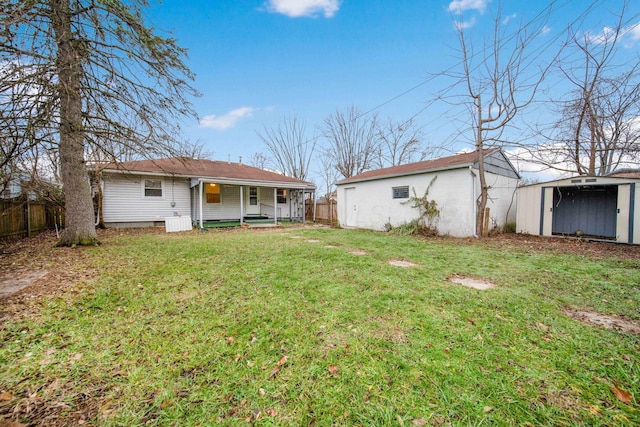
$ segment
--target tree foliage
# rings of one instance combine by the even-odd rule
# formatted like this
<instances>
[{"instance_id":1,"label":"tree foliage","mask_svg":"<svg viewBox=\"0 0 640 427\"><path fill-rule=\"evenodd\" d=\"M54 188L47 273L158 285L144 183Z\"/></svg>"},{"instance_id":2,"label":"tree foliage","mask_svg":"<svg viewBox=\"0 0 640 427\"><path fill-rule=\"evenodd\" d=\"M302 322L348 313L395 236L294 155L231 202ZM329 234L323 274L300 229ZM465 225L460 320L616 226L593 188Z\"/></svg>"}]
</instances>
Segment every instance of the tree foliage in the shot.
<instances>
[{"instance_id":1,"label":"tree foliage","mask_svg":"<svg viewBox=\"0 0 640 427\"><path fill-rule=\"evenodd\" d=\"M195 116L188 101L188 96L197 94L188 81L194 77L185 63L186 51L178 46L174 39L161 37L143 20L142 9L149 5L146 0L121 1L69 0L14 1L0 0L0 130L7 138L2 137L2 164L10 163L34 147L46 150L57 150L67 206L67 226L59 243L68 245L96 243L91 196L86 177L85 155L87 151L113 158L125 148L136 155L150 156L174 152L178 145L179 122L186 116Z\"/></svg>"}]
</instances>

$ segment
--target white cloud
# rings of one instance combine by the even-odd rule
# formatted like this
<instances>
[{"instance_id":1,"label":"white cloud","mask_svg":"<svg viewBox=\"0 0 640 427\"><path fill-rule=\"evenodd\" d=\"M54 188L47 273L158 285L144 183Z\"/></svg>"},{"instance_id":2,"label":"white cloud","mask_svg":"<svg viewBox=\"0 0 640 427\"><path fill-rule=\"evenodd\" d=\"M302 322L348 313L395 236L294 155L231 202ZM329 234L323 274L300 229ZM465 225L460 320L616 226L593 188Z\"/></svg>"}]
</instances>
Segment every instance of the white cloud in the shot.
<instances>
[{"instance_id":1,"label":"white cloud","mask_svg":"<svg viewBox=\"0 0 640 427\"><path fill-rule=\"evenodd\" d=\"M312 17L321 14L326 18L332 18L339 9L340 5L340 0L268 0L266 4L267 10L273 13L279 13L292 18L301 17Z\"/></svg>"},{"instance_id":2,"label":"white cloud","mask_svg":"<svg viewBox=\"0 0 640 427\"><path fill-rule=\"evenodd\" d=\"M550 32L551 30L551 28L549 26L545 25L542 29L540 33L542 34L546 34Z\"/></svg>"},{"instance_id":3,"label":"white cloud","mask_svg":"<svg viewBox=\"0 0 640 427\"><path fill-rule=\"evenodd\" d=\"M221 116L209 115L203 117L199 119L200 126L206 128L212 128L218 130L225 130L234 127L238 121L242 120L242 119L251 117L257 109L252 107L245 107L247 106L235 109Z\"/></svg>"},{"instance_id":4,"label":"white cloud","mask_svg":"<svg viewBox=\"0 0 640 427\"><path fill-rule=\"evenodd\" d=\"M458 21L454 20L454 27L458 30L462 30L473 27L474 26L476 22L476 18L472 17L470 20L466 21Z\"/></svg>"},{"instance_id":5,"label":"white cloud","mask_svg":"<svg viewBox=\"0 0 640 427\"><path fill-rule=\"evenodd\" d=\"M621 29L618 35L619 39L624 42L623 46L627 48L633 47L635 43L640 40L640 22ZM587 33L586 36L589 41L596 44L600 44L612 42L616 36L616 29L614 28L605 26L600 34L595 34Z\"/></svg>"},{"instance_id":6,"label":"white cloud","mask_svg":"<svg viewBox=\"0 0 640 427\"><path fill-rule=\"evenodd\" d=\"M501 23L504 25L506 25L511 21L517 17L517 14L515 13L512 14L507 16L503 19Z\"/></svg>"},{"instance_id":7,"label":"white cloud","mask_svg":"<svg viewBox=\"0 0 640 427\"><path fill-rule=\"evenodd\" d=\"M636 41L640 40L640 22L639 22L623 30L625 35L628 35L629 37L632 41Z\"/></svg>"},{"instance_id":8,"label":"white cloud","mask_svg":"<svg viewBox=\"0 0 640 427\"><path fill-rule=\"evenodd\" d=\"M460 14L466 10L477 10L478 12L483 13L490 0L453 0L448 6L447 10L452 13Z\"/></svg>"}]
</instances>

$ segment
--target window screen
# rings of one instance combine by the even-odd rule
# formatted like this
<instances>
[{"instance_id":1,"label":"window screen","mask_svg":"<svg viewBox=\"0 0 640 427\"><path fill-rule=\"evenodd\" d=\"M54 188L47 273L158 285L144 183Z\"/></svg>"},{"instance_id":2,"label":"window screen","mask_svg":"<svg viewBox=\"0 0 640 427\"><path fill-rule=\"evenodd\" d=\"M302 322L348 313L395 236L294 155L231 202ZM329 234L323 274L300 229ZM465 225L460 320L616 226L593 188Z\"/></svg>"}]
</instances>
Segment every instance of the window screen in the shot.
<instances>
[{"instance_id":1,"label":"window screen","mask_svg":"<svg viewBox=\"0 0 640 427\"><path fill-rule=\"evenodd\" d=\"M404 186L400 187L393 187L392 189L393 199L400 199L409 198L409 187L407 186Z\"/></svg>"}]
</instances>

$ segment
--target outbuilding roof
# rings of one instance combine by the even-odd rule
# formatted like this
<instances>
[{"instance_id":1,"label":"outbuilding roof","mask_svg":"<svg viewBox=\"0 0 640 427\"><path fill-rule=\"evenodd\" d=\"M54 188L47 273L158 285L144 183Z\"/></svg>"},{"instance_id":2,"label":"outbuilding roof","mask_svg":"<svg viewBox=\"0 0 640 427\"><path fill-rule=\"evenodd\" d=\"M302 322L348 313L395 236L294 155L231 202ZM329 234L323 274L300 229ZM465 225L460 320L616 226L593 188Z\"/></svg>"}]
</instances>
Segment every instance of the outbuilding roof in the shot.
<instances>
[{"instance_id":1,"label":"outbuilding roof","mask_svg":"<svg viewBox=\"0 0 640 427\"><path fill-rule=\"evenodd\" d=\"M315 188L314 184L291 177L239 163L182 157L167 158L111 163L104 168L103 172L137 173L154 174L169 176L177 176L208 181L230 181L260 183L260 182L286 184L294 185L296 187Z\"/></svg>"},{"instance_id":2,"label":"outbuilding roof","mask_svg":"<svg viewBox=\"0 0 640 427\"><path fill-rule=\"evenodd\" d=\"M470 152L434 159L390 167L368 171L362 173L343 180L337 183L339 185L377 179L389 178L398 176L411 175L442 170L456 169L474 165L478 159L478 155L477 151ZM499 152L500 148L492 148L484 150L485 157L493 153Z\"/></svg>"}]
</instances>

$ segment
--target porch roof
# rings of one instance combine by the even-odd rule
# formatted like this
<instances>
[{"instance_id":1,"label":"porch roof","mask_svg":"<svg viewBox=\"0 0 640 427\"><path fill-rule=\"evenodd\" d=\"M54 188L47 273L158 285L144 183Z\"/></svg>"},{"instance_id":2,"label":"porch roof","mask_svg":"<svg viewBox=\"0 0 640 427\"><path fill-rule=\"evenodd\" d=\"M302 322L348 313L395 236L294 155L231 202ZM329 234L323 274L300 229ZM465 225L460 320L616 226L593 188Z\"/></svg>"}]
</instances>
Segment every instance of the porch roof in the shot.
<instances>
[{"instance_id":1,"label":"porch roof","mask_svg":"<svg viewBox=\"0 0 640 427\"><path fill-rule=\"evenodd\" d=\"M103 172L117 173L148 174L190 178L194 182L211 182L235 185L251 185L314 190L316 188L313 183L304 181L269 171L238 163L181 157L133 161L128 162L110 163L103 168Z\"/></svg>"}]
</instances>

